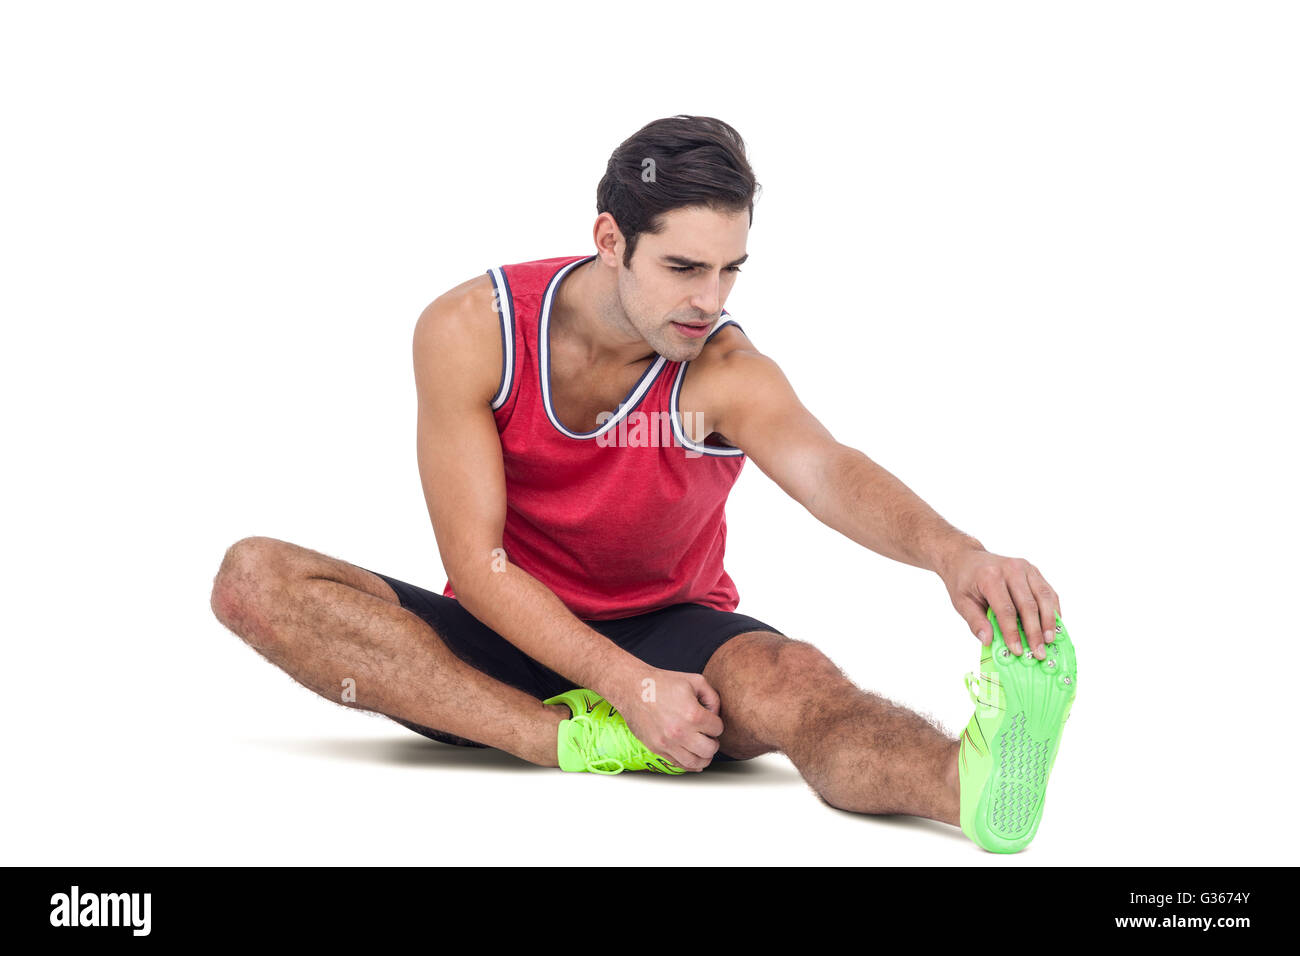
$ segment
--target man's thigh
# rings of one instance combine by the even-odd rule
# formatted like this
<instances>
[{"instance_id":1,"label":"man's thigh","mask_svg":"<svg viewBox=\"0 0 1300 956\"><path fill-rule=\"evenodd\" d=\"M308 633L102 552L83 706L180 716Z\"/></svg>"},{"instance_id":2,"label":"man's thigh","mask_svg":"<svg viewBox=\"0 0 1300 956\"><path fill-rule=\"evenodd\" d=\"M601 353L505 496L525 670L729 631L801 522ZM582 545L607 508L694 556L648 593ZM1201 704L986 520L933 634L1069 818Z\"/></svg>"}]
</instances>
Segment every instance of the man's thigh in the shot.
<instances>
[{"instance_id":1,"label":"man's thigh","mask_svg":"<svg viewBox=\"0 0 1300 956\"><path fill-rule=\"evenodd\" d=\"M459 659L476 670L540 700L573 689L565 681L469 613L456 599L378 572L363 569L393 591L399 604L424 621Z\"/></svg>"},{"instance_id":2,"label":"man's thigh","mask_svg":"<svg viewBox=\"0 0 1300 956\"><path fill-rule=\"evenodd\" d=\"M227 588L234 588L245 594L253 594L285 587L295 580L314 578L336 581L391 603L398 603L398 597L390 586L379 576L363 568L299 545L271 537L254 536L239 540L228 549L218 573Z\"/></svg>"}]
</instances>

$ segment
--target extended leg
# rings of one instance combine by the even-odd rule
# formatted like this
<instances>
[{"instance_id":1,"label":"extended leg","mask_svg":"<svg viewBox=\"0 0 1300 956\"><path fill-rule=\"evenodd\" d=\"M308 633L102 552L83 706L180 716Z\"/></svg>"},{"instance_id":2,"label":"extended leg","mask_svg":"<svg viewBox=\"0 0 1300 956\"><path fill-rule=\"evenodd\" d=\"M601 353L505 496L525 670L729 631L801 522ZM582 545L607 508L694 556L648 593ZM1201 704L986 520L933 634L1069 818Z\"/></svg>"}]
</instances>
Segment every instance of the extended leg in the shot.
<instances>
[{"instance_id":1,"label":"extended leg","mask_svg":"<svg viewBox=\"0 0 1300 956\"><path fill-rule=\"evenodd\" d=\"M824 802L841 809L872 814L909 814L960 826L957 758L959 743L914 712L856 687L834 664L812 645L768 632L752 632L731 639L714 654L703 674L720 696L724 733L719 742L723 751L738 758L774 751L784 752Z\"/></svg>"},{"instance_id":2,"label":"extended leg","mask_svg":"<svg viewBox=\"0 0 1300 956\"><path fill-rule=\"evenodd\" d=\"M536 698L481 673L460 660L425 621L400 606L397 596L383 579L345 562L272 538L253 537L239 541L229 549L214 582L211 605L218 619L263 655L303 685L329 699L342 703L345 679L353 681L356 708L380 713L407 724L437 729L505 751L539 765L555 767L558 723L569 716L567 708L543 706Z\"/></svg>"}]
</instances>

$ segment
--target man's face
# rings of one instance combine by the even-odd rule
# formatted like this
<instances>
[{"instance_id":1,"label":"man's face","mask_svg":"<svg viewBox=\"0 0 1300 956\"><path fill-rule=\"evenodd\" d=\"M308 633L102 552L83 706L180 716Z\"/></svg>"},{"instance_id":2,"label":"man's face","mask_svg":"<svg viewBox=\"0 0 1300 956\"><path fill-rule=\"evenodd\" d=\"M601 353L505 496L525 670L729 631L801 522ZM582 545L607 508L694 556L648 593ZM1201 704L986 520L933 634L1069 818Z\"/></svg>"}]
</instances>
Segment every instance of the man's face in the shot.
<instances>
[{"instance_id":1,"label":"man's face","mask_svg":"<svg viewBox=\"0 0 1300 956\"><path fill-rule=\"evenodd\" d=\"M745 257L750 215L746 209L733 214L697 207L677 209L664 215L665 227L659 234L641 233L629 268L619 267L618 291L621 305L631 324L656 351L671 361L688 361L699 356L711 328L716 324ZM692 330L689 325L706 327Z\"/></svg>"}]
</instances>

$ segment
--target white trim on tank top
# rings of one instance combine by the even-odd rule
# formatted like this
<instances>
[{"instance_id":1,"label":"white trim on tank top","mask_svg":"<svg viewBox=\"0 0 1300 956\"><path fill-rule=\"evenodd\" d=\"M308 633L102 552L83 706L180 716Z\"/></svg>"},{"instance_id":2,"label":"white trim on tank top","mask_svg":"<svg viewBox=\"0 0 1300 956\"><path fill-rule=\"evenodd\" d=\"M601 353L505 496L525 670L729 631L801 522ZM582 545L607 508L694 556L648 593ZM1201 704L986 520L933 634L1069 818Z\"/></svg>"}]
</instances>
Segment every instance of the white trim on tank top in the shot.
<instances>
[{"instance_id":1,"label":"white trim on tank top","mask_svg":"<svg viewBox=\"0 0 1300 956\"><path fill-rule=\"evenodd\" d=\"M679 443L689 450L713 456L736 457L744 454L743 449L716 445L707 445L690 439L685 432L679 408L679 395L686 370L691 362L682 362L678 370L670 395L670 418L674 432ZM741 328L737 322L724 311L722 315L727 315L726 319L718 324L709 334L710 338L728 324Z\"/></svg>"},{"instance_id":2,"label":"white trim on tank top","mask_svg":"<svg viewBox=\"0 0 1300 956\"><path fill-rule=\"evenodd\" d=\"M618 411L596 430L586 433L573 432L561 423L552 408L550 398L550 359L548 333L550 310L554 295L559 283L571 269L595 259L595 254L563 266L551 279L546 290L540 311L538 336L539 376L544 408L547 416L557 430L568 437L581 440L596 438L613 428L641 401L667 363L667 359L661 355L645 372L619 406Z\"/></svg>"},{"instance_id":3,"label":"white trim on tank top","mask_svg":"<svg viewBox=\"0 0 1300 956\"><path fill-rule=\"evenodd\" d=\"M502 334L503 352L503 364L501 384L497 394L491 402L491 408L495 411L502 407L510 394L514 376L514 330L513 305L507 280L499 267L493 267L487 271L493 283L494 289L494 303L499 314L499 323Z\"/></svg>"}]
</instances>

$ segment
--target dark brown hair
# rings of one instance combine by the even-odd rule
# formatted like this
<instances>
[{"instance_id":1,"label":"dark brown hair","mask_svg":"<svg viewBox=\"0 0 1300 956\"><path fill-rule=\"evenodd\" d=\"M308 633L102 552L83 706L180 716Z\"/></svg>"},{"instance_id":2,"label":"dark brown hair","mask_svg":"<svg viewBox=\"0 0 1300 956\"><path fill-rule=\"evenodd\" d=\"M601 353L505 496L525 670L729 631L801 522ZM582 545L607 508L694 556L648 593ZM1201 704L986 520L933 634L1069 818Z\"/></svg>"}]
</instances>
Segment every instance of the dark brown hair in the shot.
<instances>
[{"instance_id":1,"label":"dark brown hair","mask_svg":"<svg viewBox=\"0 0 1300 956\"><path fill-rule=\"evenodd\" d=\"M662 214L678 208L702 206L721 212L748 211L752 226L754 196L761 189L747 160L743 139L735 129L717 118L679 115L649 122L615 149L597 189L597 213L611 213L626 241L623 265L629 267L640 233L657 234L663 227Z\"/></svg>"}]
</instances>

